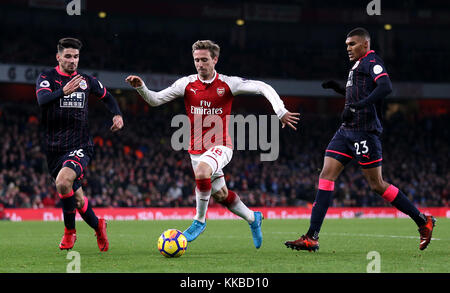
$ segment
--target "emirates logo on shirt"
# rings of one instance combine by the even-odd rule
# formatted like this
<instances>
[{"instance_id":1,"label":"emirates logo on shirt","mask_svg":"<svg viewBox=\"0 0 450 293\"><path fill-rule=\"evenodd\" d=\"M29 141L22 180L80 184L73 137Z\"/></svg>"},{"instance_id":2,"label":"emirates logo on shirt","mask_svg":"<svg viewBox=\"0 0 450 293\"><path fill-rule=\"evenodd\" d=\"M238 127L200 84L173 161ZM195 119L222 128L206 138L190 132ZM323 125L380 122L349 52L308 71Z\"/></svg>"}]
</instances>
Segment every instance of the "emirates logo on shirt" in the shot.
<instances>
[{"instance_id":1,"label":"emirates logo on shirt","mask_svg":"<svg viewBox=\"0 0 450 293\"><path fill-rule=\"evenodd\" d=\"M200 107L192 106L191 104L191 114L204 115L220 115L223 113L223 109L221 108L211 108L211 101L203 100L201 100L200 103Z\"/></svg>"},{"instance_id":2,"label":"emirates logo on shirt","mask_svg":"<svg viewBox=\"0 0 450 293\"><path fill-rule=\"evenodd\" d=\"M191 114L202 115L219 115L223 114L223 109L221 108L208 108L191 106Z\"/></svg>"},{"instance_id":3,"label":"emirates logo on shirt","mask_svg":"<svg viewBox=\"0 0 450 293\"><path fill-rule=\"evenodd\" d=\"M225 93L225 88L223 87L218 87L217 89L217 93L221 98Z\"/></svg>"}]
</instances>

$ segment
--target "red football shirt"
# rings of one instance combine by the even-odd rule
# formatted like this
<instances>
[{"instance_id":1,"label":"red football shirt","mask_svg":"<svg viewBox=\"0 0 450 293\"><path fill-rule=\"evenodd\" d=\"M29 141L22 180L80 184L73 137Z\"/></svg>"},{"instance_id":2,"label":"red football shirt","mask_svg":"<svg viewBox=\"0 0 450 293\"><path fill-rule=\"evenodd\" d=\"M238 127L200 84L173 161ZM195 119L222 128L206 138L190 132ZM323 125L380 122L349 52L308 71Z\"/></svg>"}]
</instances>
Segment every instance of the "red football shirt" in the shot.
<instances>
[{"instance_id":1,"label":"red football shirt","mask_svg":"<svg viewBox=\"0 0 450 293\"><path fill-rule=\"evenodd\" d=\"M232 77L220 74L216 72L211 80L201 80L198 75L192 75L178 79L172 86L161 91L157 92L151 91L144 85L136 89L144 99L152 106L158 106L179 97L184 97L185 108L191 124L190 141L189 153L194 154L201 154L210 148L217 145L224 145L228 147L233 148L232 142L228 130L228 118L231 113L232 103L234 96L241 94L257 94L265 96L269 101L278 117L281 118L287 111L281 99L274 89L269 85L260 81L243 79L239 77Z\"/></svg>"}]
</instances>

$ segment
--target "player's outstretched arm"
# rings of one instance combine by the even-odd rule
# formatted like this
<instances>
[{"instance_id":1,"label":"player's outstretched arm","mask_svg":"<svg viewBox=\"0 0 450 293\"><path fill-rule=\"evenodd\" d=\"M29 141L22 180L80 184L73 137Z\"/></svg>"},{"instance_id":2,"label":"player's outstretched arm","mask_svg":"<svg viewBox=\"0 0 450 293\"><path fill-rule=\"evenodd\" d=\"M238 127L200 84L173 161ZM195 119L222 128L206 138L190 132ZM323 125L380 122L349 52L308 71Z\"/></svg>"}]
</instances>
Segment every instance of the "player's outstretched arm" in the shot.
<instances>
[{"instance_id":1,"label":"player's outstretched arm","mask_svg":"<svg viewBox=\"0 0 450 293\"><path fill-rule=\"evenodd\" d=\"M343 87L337 82L333 80L329 80L322 83L322 88L327 89L331 88L332 89L337 93L340 94L344 96L346 95L346 91L344 87Z\"/></svg>"},{"instance_id":2,"label":"player's outstretched arm","mask_svg":"<svg viewBox=\"0 0 450 293\"><path fill-rule=\"evenodd\" d=\"M143 80L138 76L132 75L130 75L124 80L128 83L134 88L138 88L143 86L144 84Z\"/></svg>"},{"instance_id":3,"label":"player's outstretched arm","mask_svg":"<svg viewBox=\"0 0 450 293\"><path fill-rule=\"evenodd\" d=\"M288 111L289 112L286 112L281 119L282 127L283 128L287 125L291 128L295 130L297 130L297 128L293 125L298 124L300 113L292 113Z\"/></svg>"},{"instance_id":4,"label":"player's outstretched arm","mask_svg":"<svg viewBox=\"0 0 450 293\"><path fill-rule=\"evenodd\" d=\"M124 80L128 83L135 89L148 104L154 107L161 105L170 101L176 98L184 95L184 89L187 84L184 77L178 80L170 87L163 90L159 92L152 91L147 88L143 80L138 76L134 75L130 75Z\"/></svg>"},{"instance_id":5,"label":"player's outstretched arm","mask_svg":"<svg viewBox=\"0 0 450 293\"><path fill-rule=\"evenodd\" d=\"M247 80L237 77L225 77L225 80L230 87L233 95L246 94L257 94L262 95L270 102L272 106L274 111L280 120L283 128L287 125L292 129L296 130L295 124L297 124L299 120L300 113L293 113L288 111L285 107L283 102L273 87L268 84L261 81L253 80Z\"/></svg>"}]
</instances>

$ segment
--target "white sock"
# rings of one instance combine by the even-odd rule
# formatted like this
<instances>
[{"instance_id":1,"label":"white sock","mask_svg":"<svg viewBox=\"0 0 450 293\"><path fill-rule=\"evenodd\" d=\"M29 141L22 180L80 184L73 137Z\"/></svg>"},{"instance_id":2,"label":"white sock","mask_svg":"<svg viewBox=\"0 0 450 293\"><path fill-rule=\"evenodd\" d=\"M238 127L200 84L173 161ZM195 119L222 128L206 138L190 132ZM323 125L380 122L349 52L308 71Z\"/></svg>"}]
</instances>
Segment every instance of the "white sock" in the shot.
<instances>
[{"instance_id":1,"label":"white sock","mask_svg":"<svg viewBox=\"0 0 450 293\"><path fill-rule=\"evenodd\" d=\"M254 214L254 212L247 207L240 199L238 196L237 199L231 205L227 207L231 212L239 216L245 220L249 223L253 223L255 219Z\"/></svg>"},{"instance_id":2,"label":"white sock","mask_svg":"<svg viewBox=\"0 0 450 293\"><path fill-rule=\"evenodd\" d=\"M198 188L195 188L196 198L196 214L194 218L194 219L199 221L203 223L206 221L206 214L211 194L211 190L203 192L199 191Z\"/></svg>"}]
</instances>

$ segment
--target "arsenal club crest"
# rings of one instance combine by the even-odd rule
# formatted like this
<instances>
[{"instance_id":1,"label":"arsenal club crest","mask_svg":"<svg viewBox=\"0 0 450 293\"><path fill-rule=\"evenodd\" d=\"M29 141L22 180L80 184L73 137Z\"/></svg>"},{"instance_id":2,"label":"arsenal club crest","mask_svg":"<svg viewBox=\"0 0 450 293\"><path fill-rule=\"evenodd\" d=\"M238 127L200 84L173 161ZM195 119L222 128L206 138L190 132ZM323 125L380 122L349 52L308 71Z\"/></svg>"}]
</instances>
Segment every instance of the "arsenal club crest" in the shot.
<instances>
[{"instance_id":1,"label":"arsenal club crest","mask_svg":"<svg viewBox=\"0 0 450 293\"><path fill-rule=\"evenodd\" d=\"M217 90L217 94L221 97L223 96L225 92L225 88L223 87L218 87Z\"/></svg>"}]
</instances>

